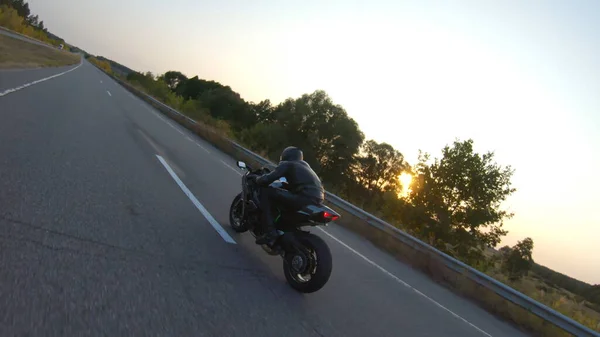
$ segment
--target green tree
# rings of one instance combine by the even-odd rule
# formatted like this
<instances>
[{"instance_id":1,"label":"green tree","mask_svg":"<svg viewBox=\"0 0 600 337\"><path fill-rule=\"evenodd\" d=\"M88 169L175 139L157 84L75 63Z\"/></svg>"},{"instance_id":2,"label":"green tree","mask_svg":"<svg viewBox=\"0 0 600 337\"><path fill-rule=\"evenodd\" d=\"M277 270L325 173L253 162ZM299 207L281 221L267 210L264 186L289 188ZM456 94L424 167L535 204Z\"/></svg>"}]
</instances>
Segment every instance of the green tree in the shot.
<instances>
[{"instance_id":1,"label":"green tree","mask_svg":"<svg viewBox=\"0 0 600 337\"><path fill-rule=\"evenodd\" d=\"M500 250L503 257L502 261L502 270L506 273L510 280L515 281L528 274L534 263L532 256L534 245L532 238L525 238L524 240L520 241L512 248L504 247Z\"/></svg>"},{"instance_id":2,"label":"green tree","mask_svg":"<svg viewBox=\"0 0 600 337\"><path fill-rule=\"evenodd\" d=\"M26 18L26 22L32 26L37 27L39 24L39 16L37 15L30 15L30 16Z\"/></svg>"},{"instance_id":3,"label":"green tree","mask_svg":"<svg viewBox=\"0 0 600 337\"><path fill-rule=\"evenodd\" d=\"M430 163L428 154L420 154L418 164L415 168L417 176L411 183L411 191L407 199L414 207L417 214L408 222L412 229L435 246L470 263L480 259L486 246L495 247L507 232L502 228L504 219L511 218L513 214L501 209L501 203L516 190L510 186L513 171L509 166L504 168L493 162L494 153L489 152L482 155L474 152L472 139L461 142L456 140L452 146L446 146L442 151L442 158Z\"/></svg>"},{"instance_id":4,"label":"green tree","mask_svg":"<svg viewBox=\"0 0 600 337\"><path fill-rule=\"evenodd\" d=\"M229 87L221 87L219 88L209 89L202 92L198 99L203 105L204 107L208 108L213 118L228 121L235 131L239 132L256 124L256 117L252 112L249 105L243 100L239 94L235 92Z\"/></svg>"},{"instance_id":5,"label":"green tree","mask_svg":"<svg viewBox=\"0 0 600 337\"><path fill-rule=\"evenodd\" d=\"M179 85L183 85L188 79L184 74L178 71L167 71L162 77L162 78L167 85L172 91L176 91Z\"/></svg>"},{"instance_id":6,"label":"green tree","mask_svg":"<svg viewBox=\"0 0 600 337\"><path fill-rule=\"evenodd\" d=\"M25 19L29 18L29 17L31 13L29 8L29 4L23 0L0 0L0 6L3 5L14 8L17 12L19 16Z\"/></svg>"},{"instance_id":7,"label":"green tree","mask_svg":"<svg viewBox=\"0 0 600 337\"><path fill-rule=\"evenodd\" d=\"M185 100L192 99L196 99L205 92L212 89L228 88L230 90L232 89L224 86L217 82L213 81L208 81L198 78L198 75L185 81L180 85L177 86L176 90L177 94L181 95Z\"/></svg>"},{"instance_id":8,"label":"green tree","mask_svg":"<svg viewBox=\"0 0 600 337\"><path fill-rule=\"evenodd\" d=\"M318 90L310 94L305 94L296 99L288 99L275 108L273 114L273 119L286 130L285 144L298 146L304 151L306 159L321 177L325 183L333 185L339 184L349 178L352 163L364 139L364 135L360 130L357 124L340 105L334 104L330 97L322 90ZM279 152L282 148L276 148L275 153ZM270 154L274 149L270 148Z\"/></svg>"},{"instance_id":9,"label":"green tree","mask_svg":"<svg viewBox=\"0 0 600 337\"><path fill-rule=\"evenodd\" d=\"M274 115L274 109L270 101L271 100L266 99L258 103L249 103L250 109L253 114L256 118L257 122L260 123L267 124L275 122Z\"/></svg>"},{"instance_id":10,"label":"green tree","mask_svg":"<svg viewBox=\"0 0 600 337\"><path fill-rule=\"evenodd\" d=\"M290 144L288 140L288 133L285 127L276 123L257 123L252 127L242 131L240 137L243 142L250 148L259 151L264 151L266 156L277 163L277 161L282 150Z\"/></svg>"},{"instance_id":11,"label":"green tree","mask_svg":"<svg viewBox=\"0 0 600 337\"><path fill-rule=\"evenodd\" d=\"M411 206L407 203L405 199L398 197L398 193L394 191L387 191L382 194L381 199L376 205L379 206L375 211L380 213L383 218L390 223L400 228L404 228L405 218L410 215L411 210Z\"/></svg>"},{"instance_id":12,"label":"green tree","mask_svg":"<svg viewBox=\"0 0 600 337\"><path fill-rule=\"evenodd\" d=\"M23 18L18 15L17 11L13 8L5 5L0 5L0 26L19 32L23 32L24 25L23 24Z\"/></svg>"},{"instance_id":13,"label":"green tree","mask_svg":"<svg viewBox=\"0 0 600 337\"><path fill-rule=\"evenodd\" d=\"M400 184L398 177L408 166L402 154L387 143L378 143L373 140L367 140L361 147L361 155L357 157L353 165L353 173L361 185L365 186L370 192L371 196L376 192L392 191L397 192Z\"/></svg>"}]
</instances>

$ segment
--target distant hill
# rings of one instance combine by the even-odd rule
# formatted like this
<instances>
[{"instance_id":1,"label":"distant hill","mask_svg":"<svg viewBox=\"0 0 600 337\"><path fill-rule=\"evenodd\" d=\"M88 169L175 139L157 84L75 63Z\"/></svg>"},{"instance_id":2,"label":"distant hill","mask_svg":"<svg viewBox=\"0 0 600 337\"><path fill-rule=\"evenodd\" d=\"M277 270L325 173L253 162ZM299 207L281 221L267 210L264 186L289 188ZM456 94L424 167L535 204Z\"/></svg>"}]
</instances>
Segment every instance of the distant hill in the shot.
<instances>
[{"instance_id":1,"label":"distant hill","mask_svg":"<svg viewBox=\"0 0 600 337\"><path fill-rule=\"evenodd\" d=\"M56 35L55 35L48 31L46 31L46 34L52 39L59 41L63 43L65 42L65 40Z\"/></svg>"},{"instance_id":2,"label":"distant hill","mask_svg":"<svg viewBox=\"0 0 600 337\"><path fill-rule=\"evenodd\" d=\"M574 294L578 295L597 306L600 306L600 285L592 285L556 271L540 264L534 262L530 275L544 281L549 286L556 288L562 288ZM500 252L493 248L489 247L486 250L486 256L500 255ZM594 310L598 310L595 307Z\"/></svg>"},{"instance_id":3,"label":"distant hill","mask_svg":"<svg viewBox=\"0 0 600 337\"><path fill-rule=\"evenodd\" d=\"M592 285L582 281L576 279L561 273L553 270L540 264L534 263L532 270L535 274L544 280L551 285L558 286L571 292L578 295L583 296L592 286Z\"/></svg>"}]
</instances>

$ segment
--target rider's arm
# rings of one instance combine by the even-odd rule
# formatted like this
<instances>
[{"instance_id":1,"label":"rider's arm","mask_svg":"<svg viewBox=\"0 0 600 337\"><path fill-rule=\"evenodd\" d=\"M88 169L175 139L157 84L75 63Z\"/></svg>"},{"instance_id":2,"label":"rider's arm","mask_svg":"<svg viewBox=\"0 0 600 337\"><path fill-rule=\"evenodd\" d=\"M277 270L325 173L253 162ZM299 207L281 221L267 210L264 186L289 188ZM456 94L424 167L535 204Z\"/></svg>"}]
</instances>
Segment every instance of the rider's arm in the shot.
<instances>
[{"instance_id":1,"label":"rider's arm","mask_svg":"<svg viewBox=\"0 0 600 337\"><path fill-rule=\"evenodd\" d=\"M275 170L267 174L261 176L257 178L256 183L257 181L257 184L265 186L270 184L276 180L284 176L287 172L289 168L289 163L287 162L281 162L276 168Z\"/></svg>"}]
</instances>

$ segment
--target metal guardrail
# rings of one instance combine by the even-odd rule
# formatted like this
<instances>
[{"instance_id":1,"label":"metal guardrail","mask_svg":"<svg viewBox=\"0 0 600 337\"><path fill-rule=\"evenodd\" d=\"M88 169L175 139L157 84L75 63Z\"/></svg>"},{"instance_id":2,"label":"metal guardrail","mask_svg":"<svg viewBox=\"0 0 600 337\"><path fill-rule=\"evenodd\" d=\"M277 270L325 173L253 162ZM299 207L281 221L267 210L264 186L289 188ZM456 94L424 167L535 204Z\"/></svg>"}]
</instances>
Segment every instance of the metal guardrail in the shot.
<instances>
[{"instance_id":1,"label":"metal guardrail","mask_svg":"<svg viewBox=\"0 0 600 337\"><path fill-rule=\"evenodd\" d=\"M8 36L13 35L12 37L19 39L20 38L25 41L28 42L44 46L55 49L57 49L57 47L55 46L42 41L34 38L14 31L5 27L1 26L0 25L0 30L7 32L10 35Z\"/></svg>"},{"instance_id":2,"label":"metal guardrail","mask_svg":"<svg viewBox=\"0 0 600 337\"><path fill-rule=\"evenodd\" d=\"M370 225L386 233L416 250L435 258L449 268L457 273L465 276L474 282L492 291L503 298L521 307L573 335L584 337L600 337L599 333L527 296L458 260L420 240L402 231L396 227L359 208L354 205L331 193L326 192L326 200L343 210L363 220ZM275 164L248 149L233 141L229 140L234 147L264 165L276 166ZM150 96L127 85L166 110L185 119L191 124L199 124L190 118ZM112 77L122 85L122 80Z\"/></svg>"}]
</instances>

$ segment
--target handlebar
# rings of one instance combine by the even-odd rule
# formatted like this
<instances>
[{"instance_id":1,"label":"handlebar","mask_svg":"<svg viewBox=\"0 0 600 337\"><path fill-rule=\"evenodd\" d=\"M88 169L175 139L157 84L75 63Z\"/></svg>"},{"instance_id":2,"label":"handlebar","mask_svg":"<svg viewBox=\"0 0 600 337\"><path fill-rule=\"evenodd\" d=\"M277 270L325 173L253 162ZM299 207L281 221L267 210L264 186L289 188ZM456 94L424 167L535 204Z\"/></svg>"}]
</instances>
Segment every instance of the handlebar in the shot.
<instances>
[{"instance_id":1,"label":"handlebar","mask_svg":"<svg viewBox=\"0 0 600 337\"><path fill-rule=\"evenodd\" d=\"M255 170L249 170L250 175L251 174L258 175L267 174L271 172L271 170L265 167L262 167Z\"/></svg>"}]
</instances>

